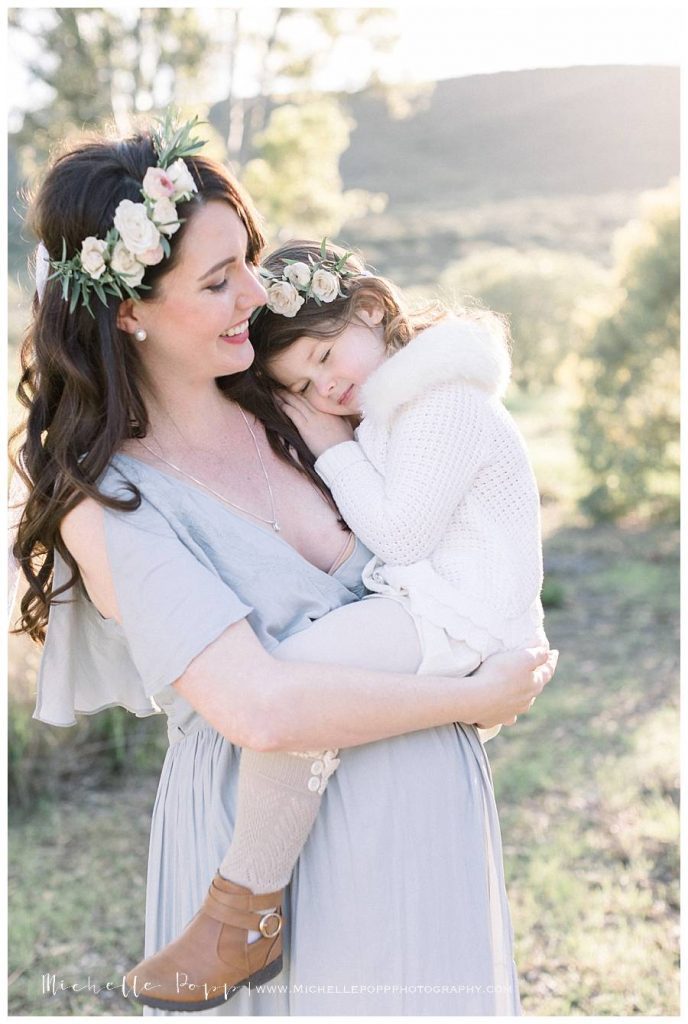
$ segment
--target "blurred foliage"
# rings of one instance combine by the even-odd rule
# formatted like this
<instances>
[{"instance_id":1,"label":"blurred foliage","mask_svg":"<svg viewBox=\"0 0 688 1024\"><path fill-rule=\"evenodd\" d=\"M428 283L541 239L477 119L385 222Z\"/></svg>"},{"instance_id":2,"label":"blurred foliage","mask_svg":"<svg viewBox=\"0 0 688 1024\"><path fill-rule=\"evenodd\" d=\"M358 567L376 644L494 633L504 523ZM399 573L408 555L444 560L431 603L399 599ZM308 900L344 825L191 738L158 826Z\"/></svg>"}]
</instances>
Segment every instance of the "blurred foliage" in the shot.
<instances>
[{"instance_id":1,"label":"blurred foliage","mask_svg":"<svg viewBox=\"0 0 688 1024\"><path fill-rule=\"evenodd\" d=\"M145 775L157 770L162 762L167 744L165 716L160 714L140 719L120 707L108 708L95 715L78 715L76 725L68 728L47 725L33 718L35 682L42 649L21 634L9 637L9 692L7 730L8 756L8 794L10 806L23 811L32 810L42 802L64 793L76 785L82 788L100 788L126 776Z\"/></svg>"},{"instance_id":2,"label":"blurred foliage","mask_svg":"<svg viewBox=\"0 0 688 1024\"><path fill-rule=\"evenodd\" d=\"M361 89L373 82L387 100L389 108L409 114L415 109L415 98L422 100L428 90L384 85L377 75L379 58L391 48L396 40L394 12L386 9L348 8L278 8L264 9L258 22L249 11L238 8L217 12L213 35L216 40L215 52L222 55L222 66L217 69L225 81L225 97L213 105L210 116L225 137L228 157L237 169L256 156L256 138L267 128L272 112L280 103L279 96L304 102L321 92L317 81L339 49L345 49L355 40L358 58L349 71L354 77L347 87ZM253 95L245 96L238 92L238 81L249 65L254 79ZM346 104L346 96L339 96L338 103Z\"/></svg>"},{"instance_id":3,"label":"blurred foliage","mask_svg":"<svg viewBox=\"0 0 688 1024\"><path fill-rule=\"evenodd\" d=\"M582 502L584 509L596 518L613 518L638 509L671 516L678 515L679 437L679 398L680 236L678 183L645 195L641 217L629 223L614 239L616 296L612 311L600 320L590 342L582 367L582 401L578 417L577 447L597 482Z\"/></svg>"},{"instance_id":4,"label":"blurred foliage","mask_svg":"<svg viewBox=\"0 0 688 1024\"><path fill-rule=\"evenodd\" d=\"M541 597L543 608L548 609L554 608L558 609L563 607L565 603L565 588L561 581L548 575L544 579L541 591Z\"/></svg>"},{"instance_id":5,"label":"blurred foliage","mask_svg":"<svg viewBox=\"0 0 688 1024\"><path fill-rule=\"evenodd\" d=\"M238 176L249 160L248 180L273 224L300 234L335 232L346 219L363 217L371 208L382 210L383 197L354 189L344 193L338 164L355 124L347 113L347 93L318 98L317 82L336 49L357 43L357 60L351 67L351 84L360 89L371 83L396 117L409 116L433 90L384 84L378 74L380 61L395 42L395 16L392 10L267 8L258 20L254 12L240 8L201 11L193 8L88 8L12 9L9 34L18 46L27 35L41 43L25 61L43 100L26 109L16 108L12 116L22 118L21 127L10 134L10 267L17 272L27 257L31 243L20 236L27 181L31 186L51 153L66 146L84 131L112 124L120 135L173 104L183 112L209 114L210 156L231 161ZM248 71L255 84L255 95L243 96ZM210 105L209 95L225 96Z\"/></svg>"},{"instance_id":6,"label":"blurred foliage","mask_svg":"<svg viewBox=\"0 0 688 1024\"><path fill-rule=\"evenodd\" d=\"M582 349L596 307L600 304L608 287L608 275L602 267L581 255L535 248L525 251L502 247L480 249L464 260L449 266L440 279L441 288L449 297L461 303L468 297L477 298L481 304L508 316L513 340L513 379L525 391L536 392L545 390L557 381L557 371L570 354Z\"/></svg>"},{"instance_id":7,"label":"blurred foliage","mask_svg":"<svg viewBox=\"0 0 688 1024\"><path fill-rule=\"evenodd\" d=\"M286 104L273 110L267 127L255 140L256 157L244 167L242 179L269 224L279 225L281 237L292 237L296 234L320 236L337 233L347 219L363 216L371 208L380 211L384 206L384 196L369 194L362 190L343 190L339 166L340 155L348 148L353 121L345 115L337 101L329 96L298 105Z\"/></svg>"},{"instance_id":8,"label":"blurred foliage","mask_svg":"<svg viewBox=\"0 0 688 1024\"><path fill-rule=\"evenodd\" d=\"M64 792L73 785L101 788L126 775L149 774L160 768L166 748L166 735L161 716L141 720L120 707L109 708L93 716L82 716L75 727L68 729L46 725L32 718L33 705L11 698L8 704L8 799L11 807L32 810L43 801Z\"/></svg>"},{"instance_id":9,"label":"blurred foliage","mask_svg":"<svg viewBox=\"0 0 688 1024\"><path fill-rule=\"evenodd\" d=\"M44 161L48 153L75 133L114 120L119 132L130 130L132 115L162 109L171 103L193 102L193 84L201 72L209 41L207 30L202 27L193 8L159 8L121 9L113 8L56 8L41 10L14 8L10 13L10 34L26 33L39 37L42 45L30 63L31 74L44 88L46 102L41 106L25 111L18 139L28 171Z\"/></svg>"}]
</instances>

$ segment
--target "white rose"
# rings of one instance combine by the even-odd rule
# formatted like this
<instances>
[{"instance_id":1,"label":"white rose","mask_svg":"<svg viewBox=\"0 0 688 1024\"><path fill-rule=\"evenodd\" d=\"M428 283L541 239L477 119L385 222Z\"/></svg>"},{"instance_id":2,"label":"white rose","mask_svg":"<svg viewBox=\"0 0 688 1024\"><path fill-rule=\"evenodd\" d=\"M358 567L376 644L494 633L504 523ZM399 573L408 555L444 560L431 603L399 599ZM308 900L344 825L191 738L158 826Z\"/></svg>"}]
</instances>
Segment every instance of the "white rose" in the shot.
<instances>
[{"instance_id":1,"label":"white rose","mask_svg":"<svg viewBox=\"0 0 688 1024\"><path fill-rule=\"evenodd\" d=\"M175 204L170 198L162 198L155 202L152 215L158 230L168 236L174 234L180 226Z\"/></svg>"},{"instance_id":2,"label":"white rose","mask_svg":"<svg viewBox=\"0 0 688 1024\"><path fill-rule=\"evenodd\" d=\"M119 204L115 213L114 225L120 235L122 240L131 253L135 255L154 249L159 245L160 235L158 230L152 220L148 216L146 206L142 203L135 203L129 200L123 200Z\"/></svg>"},{"instance_id":3,"label":"white rose","mask_svg":"<svg viewBox=\"0 0 688 1024\"><path fill-rule=\"evenodd\" d=\"M106 270L106 266L104 255L107 249L107 243L93 236L86 237L82 243L81 256L81 263L84 270L94 279L98 280Z\"/></svg>"},{"instance_id":4,"label":"white rose","mask_svg":"<svg viewBox=\"0 0 688 1024\"><path fill-rule=\"evenodd\" d=\"M267 295L267 305L269 309L278 314L288 317L294 317L305 301L304 297L300 294L293 285L285 281L276 281L268 288Z\"/></svg>"},{"instance_id":5,"label":"white rose","mask_svg":"<svg viewBox=\"0 0 688 1024\"><path fill-rule=\"evenodd\" d=\"M310 282L311 276L311 269L309 265L303 262L295 262L286 266L283 274L284 278L298 288L306 288Z\"/></svg>"},{"instance_id":6,"label":"white rose","mask_svg":"<svg viewBox=\"0 0 688 1024\"><path fill-rule=\"evenodd\" d=\"M319 269L314 272L311 285L311 289L313 296L323 302L328 303L333 301L339 295L339 281L336 275L324 269Z\"/></svg>"},{"instance_id":7,"label":"white rose","mask_svg":"<svg viewBox=\"0 0 688 1024\"><path fill-rule=\"evenodd\" d=\"M135 257L120 240L115 243L111 260L111 267L116 273L125 278L130 287L135 288L141 283L146 268Z\"/></svg>"},{"instance_id":8,"label":"white rose","mask_svg":"<svg viewBox=\"0 0 688 1024\"><path fill-rule=\"evenodd\" d=\"M166 174L172 182L175 189L174 194L174 198L178 200L184 197L190 197L190 194L197 191L197 188L193 178L184 160L180 157L166 169Z\"/></svg>"}]
</instances>

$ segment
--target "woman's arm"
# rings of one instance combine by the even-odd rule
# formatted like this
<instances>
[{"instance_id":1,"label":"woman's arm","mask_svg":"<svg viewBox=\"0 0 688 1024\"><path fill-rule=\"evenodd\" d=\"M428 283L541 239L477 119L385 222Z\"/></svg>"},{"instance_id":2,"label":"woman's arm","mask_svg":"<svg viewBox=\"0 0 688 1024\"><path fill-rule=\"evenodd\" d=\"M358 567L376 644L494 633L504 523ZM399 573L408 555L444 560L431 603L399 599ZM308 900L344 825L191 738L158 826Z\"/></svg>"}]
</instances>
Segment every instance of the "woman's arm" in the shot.
<instances>
[{"instance_id":1,"label":"woman's arm","mask_svg":"<svg viewBox=\"0 0 688 1024\"><path fill-rule=\"evenodd\" d=\"M238 709L243 708L242 727L246 732L244 744L256 750L304 750L349 747L456 721L477 722L486 727L514 721L516 715L524 713L552 676L558 653L537 648L497 655L487 660L475 675L461 679L360 670L338 665L279 661L265 652L245 619L229 627L221 637L202 652L173 685L205 719L230 740L240 743L234 732Z\"/></svg>"},{"instance_id":2,"label":"woman's arm","mask_svg":"<svg viewBox=\"0 0 688 1024\"><path fill-rule=\"evenodd\" d=\"M512 722L516 714L522 714L552 676L556 659L544 650L516 652L489 659L474 676L462 679L375 672L327 664L278 661L265 651L248 623L244 619L228 627L219 638L194 658L173 686L213 726L233 743L259 750L307 750L353 746L458 720L489 725ZM86 499L64 519L61 529L63 539L78 564L89 596L102 615L121 621L107 553L103 510L94 500Z\"/></svg>"}]
</instances>

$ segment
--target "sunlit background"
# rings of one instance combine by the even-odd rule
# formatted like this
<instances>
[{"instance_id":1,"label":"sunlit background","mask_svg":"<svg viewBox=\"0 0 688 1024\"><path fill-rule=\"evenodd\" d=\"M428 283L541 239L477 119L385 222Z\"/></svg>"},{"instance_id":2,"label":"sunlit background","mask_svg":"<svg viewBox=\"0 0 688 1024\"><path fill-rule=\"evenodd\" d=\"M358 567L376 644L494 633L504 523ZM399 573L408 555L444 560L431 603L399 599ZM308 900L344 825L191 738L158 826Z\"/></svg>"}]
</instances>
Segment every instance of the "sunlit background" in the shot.
<instances>
[{"instance_id":1,"label":"sunlit background","mask_svg":"<svg viewBox=\"0 0 688 1024\"><path fill-rule=\"evenodd\" d=\"M259 3L240 8L16 8L10 11L9 258L10 392L19 380L18 350L33 291L27 262L35 244L21 225L29 192L55 148L87 129L112 121L121 132L173 105L204 117L212 154L229 162L259 204L272 242L294 235L327 236L360 248L370 263L418 300L479 301L510 317L515 378L506 402L526 436L541 490L546 576L543 595L550 641L562 650L561 668L545 700L491 745L525 1013L531 1015L674 1015L678 1013L678 610L678 296L679 46L683 25L679 3L474 1L445 6L278 8ZM16 637L11 644L10 713L11 877L10 1012L14 1014L136 1014L140 1010L114 993L41 996L40 977L45 971L118 978L142 953L143 892L148 823L165 739L161 720L137 721L118 708L61 731L31 721L38 650Z\"/></svg>"}]
</instances>

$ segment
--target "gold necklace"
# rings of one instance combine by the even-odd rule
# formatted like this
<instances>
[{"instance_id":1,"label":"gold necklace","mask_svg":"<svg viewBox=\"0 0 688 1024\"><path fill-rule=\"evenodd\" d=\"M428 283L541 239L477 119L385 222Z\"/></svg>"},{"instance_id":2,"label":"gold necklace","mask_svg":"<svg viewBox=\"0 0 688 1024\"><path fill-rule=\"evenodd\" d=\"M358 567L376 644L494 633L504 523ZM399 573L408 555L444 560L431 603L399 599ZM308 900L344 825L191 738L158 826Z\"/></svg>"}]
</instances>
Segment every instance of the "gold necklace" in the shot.
<instances>
[{"instance_id":1,"label":"gold necklace","mask_svg":"<svg viewBox=\"0 0 688 1024\"><path fill-rule=\"evenodd\" d=\"M272 518L267 519L231 501L208 485L182 469L156 452L140 438L136 438L140 444L156 458L177 472L195 483L212 494L225 504L271 526L275 532L280 532L280 526L277 520L274 496L268 475L256 437L244 413L243 409L239 408L241 415L252 438L267 487L270 498Z\"/></svg>"}]
</instances>

